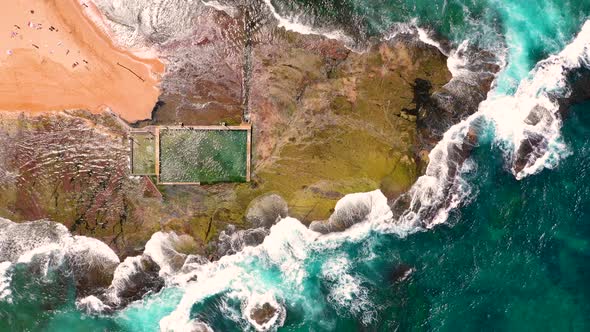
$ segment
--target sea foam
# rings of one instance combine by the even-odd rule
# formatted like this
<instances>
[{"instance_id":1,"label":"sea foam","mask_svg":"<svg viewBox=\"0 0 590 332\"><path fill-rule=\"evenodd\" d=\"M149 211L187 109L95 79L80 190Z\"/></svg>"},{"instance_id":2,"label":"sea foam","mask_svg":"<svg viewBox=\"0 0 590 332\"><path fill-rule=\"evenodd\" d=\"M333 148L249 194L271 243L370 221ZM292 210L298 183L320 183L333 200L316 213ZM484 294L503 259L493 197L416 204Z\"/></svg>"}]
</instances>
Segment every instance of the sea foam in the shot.
<instances>
[{"instance_id":1,"label":"sea foam","mask_svg":"<svg viewBox=\"0 0 590 332\"><path fill-rule=\"evenodd\" d=\"M569 151L561 139L560 131L562 124L559 99L567 99L572 94L567 75L573 70L582 67L589 68L590 54L590 21L587 21L575 39L560 52L538 63L527 78L520 83L514 95L506 96L494 96L480 105L480 111L485 117L493 122L495 128L496 142L504 151L507 158L512 164L512 171L517 179L521 179L529 175L538 173L545 168L554 168L562 157L569 155Z\"/></svg>"},{"instance_id":2,"label":"sea foam","mask_svg":"<svg viewBox=\"0 0 590 332\"><path fill-rule=\"evenodd\" d=\"M7 261L0 263L0 301L4 301L10 303L12 302L10 286L12 276L11 275L11 271L12 263Z\"/></svg>"}]
</instances>

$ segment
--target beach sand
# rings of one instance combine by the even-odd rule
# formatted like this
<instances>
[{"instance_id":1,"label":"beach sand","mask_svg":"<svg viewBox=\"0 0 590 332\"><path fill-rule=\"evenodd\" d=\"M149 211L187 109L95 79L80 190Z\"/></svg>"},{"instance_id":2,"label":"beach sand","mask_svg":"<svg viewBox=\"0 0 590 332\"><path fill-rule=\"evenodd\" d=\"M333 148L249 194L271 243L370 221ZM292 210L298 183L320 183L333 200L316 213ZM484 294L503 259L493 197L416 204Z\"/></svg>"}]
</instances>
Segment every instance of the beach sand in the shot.
<instances>
[{"instance_id":1,"label":"beach sand","mask_svg":"<svg viewBox=\"0 0 590 332\"><path fill-rule=\"evenodd\" d=\"M12 0L0 2L0 110L38 112L71 109L85 109L95 113L103 111L108 107L127 121L133 122L151 117L151 112L160 92L158 87L159 79L164 71L164 65L156 58L141 58L129 51L118 48L102 29L97 27L89 17L96 18L99 14L90 2L86 3L75 0Z\"/></svg>"}]
</instances>

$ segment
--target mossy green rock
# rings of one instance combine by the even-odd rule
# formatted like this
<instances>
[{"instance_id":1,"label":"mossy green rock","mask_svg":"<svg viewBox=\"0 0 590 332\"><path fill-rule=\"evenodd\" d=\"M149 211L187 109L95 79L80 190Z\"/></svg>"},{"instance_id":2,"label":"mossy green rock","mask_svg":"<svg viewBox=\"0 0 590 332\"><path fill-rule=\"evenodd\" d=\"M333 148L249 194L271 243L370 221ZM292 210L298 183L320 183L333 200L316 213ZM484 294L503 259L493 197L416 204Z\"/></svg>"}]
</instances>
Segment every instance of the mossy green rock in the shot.
<instances>
[{"instance_id":1,"label":"mossy green rock","mask_svg":"<svg viewBox=\"0 0 590 332\"><path fill-rule=\"evenodd\" d=\"M272 66L267 60L260 72L268 72L272 75L261 75L259 84L268 84L272 88L259 92L259 98L254 98L264 111L258 114L256 105L252 105L254 122L255 158L254 180L257 188L238 190L238 196L250 197L267 192L277 192L288 201L290 215L307 222L327 218L340 198L349 193L381 189L392 200L410 187L420 173L416 161L417 130L415 120L402 115L402 108L413 109L413 81L418 78L430 81L436 90L450 79L445 57L434 48L408 41L397 40L376 45L364 54L351 53L335 65L313 52L287 52ZM265 117L270 104L275 109L274 116ZM272 145L272 152L268 152L268 145ZM278 71L282 72L280 76L274 75Z\"/></svg>"}]
</instances>

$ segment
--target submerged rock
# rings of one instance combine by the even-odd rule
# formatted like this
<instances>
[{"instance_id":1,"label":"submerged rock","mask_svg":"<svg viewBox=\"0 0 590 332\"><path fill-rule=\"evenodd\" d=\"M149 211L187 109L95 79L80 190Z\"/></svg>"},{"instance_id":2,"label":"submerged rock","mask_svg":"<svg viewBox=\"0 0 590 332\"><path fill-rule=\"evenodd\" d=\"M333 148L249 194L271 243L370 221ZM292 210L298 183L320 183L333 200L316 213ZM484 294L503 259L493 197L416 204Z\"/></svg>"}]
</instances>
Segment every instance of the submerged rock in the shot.
<instances>
[{"instance_id":1,"label":"submerged rock","mask_svg":"<svg viewBox=\"0 0 590 332\"><path fill-rule=\"evenodd\" d=\"M413 273L415 269L409 265L402 263L393 268L390 274L389 275L389 279L390 283L397 283L405 281Z\"/></svg>"}]
</instances>

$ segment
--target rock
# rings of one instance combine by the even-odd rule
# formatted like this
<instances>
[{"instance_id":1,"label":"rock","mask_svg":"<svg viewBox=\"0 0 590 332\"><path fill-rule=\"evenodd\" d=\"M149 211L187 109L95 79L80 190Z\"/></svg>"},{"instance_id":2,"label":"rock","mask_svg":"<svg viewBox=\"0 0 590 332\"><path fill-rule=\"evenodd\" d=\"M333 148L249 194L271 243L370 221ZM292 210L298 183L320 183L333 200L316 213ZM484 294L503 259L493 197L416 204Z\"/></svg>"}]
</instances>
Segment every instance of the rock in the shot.
<instances>
[{"instance_id":1,"label":"rock","mask_svg":"<svg viewBox=\"0 0 590 332\"><path fill-rule=\"evenodd\" d=\"M545 92L552 101L556 102L559 107L557 117L568 115L567 114L568 109L573 105L590 99L590 78L589 67L587 63L582 62L580 68L572 69L567 69L563 66L560 68L566 72L563 72L567 86L562 90L568 91L564 96L563 91ZM531 130L525 129L524 134L524 138L514 156L512 163L512 171L516 174L518 174L527 167L533 164L546 153L549 143L541 129ZM537 104L530 112L525 120L526 124L543 128L550 127L554 120L551 111Z\"/></svg>"},{"instance_id":2,"label":"rock","mask_svg":"<svg viewBox=\"0 0 590 332\"><path fill-rule=\"evenodd\" d=\"M553 120L547 109L542 106L538 105L531 110L531 111L525 119L524 122L529 125L535 126L536 125L543 120L550 124Z\"/></svg>"},{"instance_id":3,"label":"rock","mask_svg":"<svg viewBox=\"0 0 590 332\"><path fill-rule=\"evenodd\" d=\"M390 283L398 283L404 281L414 272L414 268L406 264L403 263L398 265L390 272L389 279Z\"/></svg>"},{"instance_id":4,"label":"rock","mask_svg":"<svg viewBox=\"0 0 590 332\"><path fill-rule=\"evenodd\" d=\"M66 258L70 267L71 267L73 276L76 283L77 296L81 297L92 294L97 294L108 287L111 283L116 269L120 262L118 258L110 248L102 242L96 239L79 236L74 236L74 243L66 253Z\"/></svg>"},{"instance_id":5,"label":"rock","mask_svg":"<svg viewBox=\"0 0 590 332\"><path fill-rule=\"evenodd\" d=\"M367 193L360 193L350 194L341 199L336 205L334 212L327 221L315 221L310 224L309 228L314 231L322 233L339 232L343 231L360 222L369 220L375 216L386 217L391 214L387 202L387 198L378 190Z\"/></svg>"},{"instance_id":6,"label":"rock","mask_svg":"<svg viewBox=\"0 0 590 332\"><path fill-rule=\"evenodd\" d=\"M110 285L116 268L119 264L119 258L107 245L97 239L81 236L72 236L63 224L45 220L22 223L18 224L8 220L0 218L0 261L18 262L27 264L30 273L41 275L46 274L49 267L59 270L65 274L72 275L78 295L85 296L98 293Z\"/></svg>"},{"instance_id":7,"label":"rock","mask_svg":"<svg viewBox=\"0 0 590 332\"><path fill-rule=\"evenodd\" d=\"M256 331L274 331L283 326L286 318L286 307L278 301L272 293L266 293L264 294L255 294L250 297L245 304L243 311L243 317L247 319Z\"/></svg>"},{"instance_id":8,"label":"rock","mask_svg":"<svg viewBox=\"0 0 590 332\"><path fill-rule=\"evenodd\" d=\"M427 101L423 95L416 95L421 90L415 91L415 97L421 101L421 106L418 110L418 123L423 140L422 147L430 150L442 137L450 127L477 111L480 103L485 99L495 75L499 70L499 59L494 55L469 45L461 46L455 56L462 59L463 65L455 69L455 76L438 91L434 92Z\"/></svg>"},{"instance_id":9,"label":"rock","mask_svg":"<svg viewBox=\"0 0 590 332\"><path fill-rule=\"evenodd\" d=\"M141 298L149 292L158 292L164 285L164 281L159 274L160 268L147 254L142 256L128 257L124 262L119 265L115 271L113 281L106 293L106 298L103 302L113 308L122 307Z\"/></svg>"},{"instance_id":10,"label":"rock","mask_svg":"<svg viewBox=\"0 0 590 332\"><path fill-rule=\"evenodd\" d=\"M267 195L260 196L251 202L246 214L246 219L253 227L258 228L258 227L269 228L279 220L279 219L287 217L288 213L288 207L286 202L280 195L274 194L265 194Z\"/></svg>"},{"instance_id":11,"label":"rock","mask_svg":"<svg viewBox=\"0 0 590 332\"><path fill-rule=\"evenodd\" d=\"M202 265L208 264L210 262L206 257L199 255L188 255L180 272L184 274L189 272Z\"/></svg>"},{"instance_id":12,"label":"rock","mask_svg":"<svg viewBox=\"0 0 590 332\"><path fill-rule=\"evenodd\" d=\"M277 312L277 308L273 307L270 303L267 302L260 306L256 306L250 310L250 318L255 321L259 325L264 325L268 323L275 316Z\"/></svg>"},{"instance_id":13,"label":"rock","mask_svg":"<svg viewBox=\"0 0 590 332\"><path fill-rule=\"evenodd\" d=\"M215 245L217 257L234 254L240 251L247 246L255 246L261 244L269 233L269 230L261 227L257 228L242 230L236 230L234 226L229 225L226 230L221 232L218 240Z\"/></svg>"}]
</instances>

